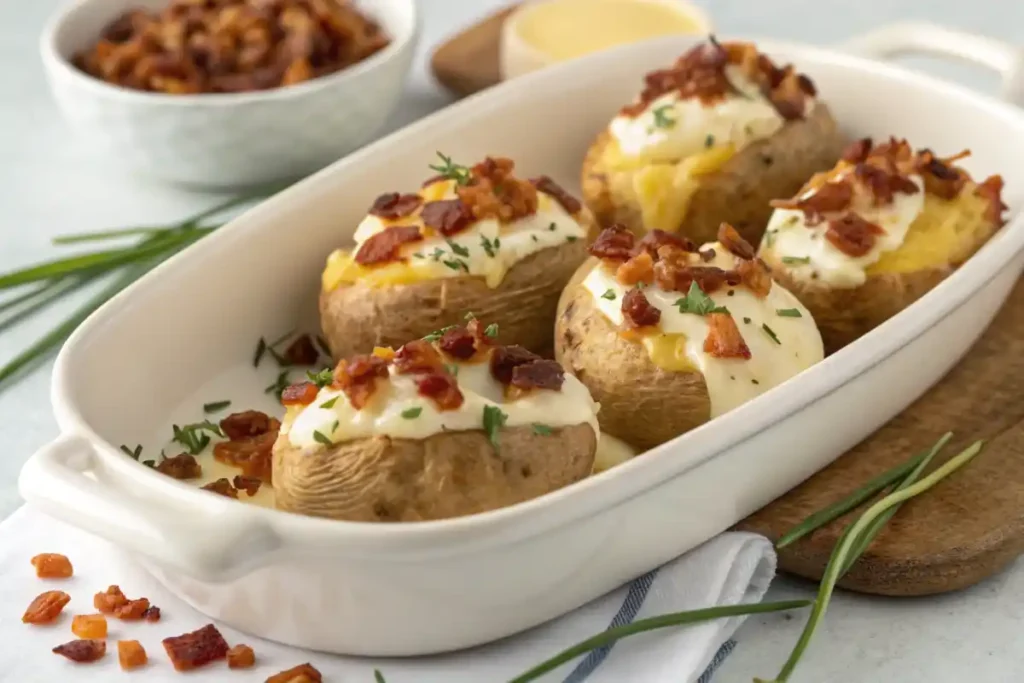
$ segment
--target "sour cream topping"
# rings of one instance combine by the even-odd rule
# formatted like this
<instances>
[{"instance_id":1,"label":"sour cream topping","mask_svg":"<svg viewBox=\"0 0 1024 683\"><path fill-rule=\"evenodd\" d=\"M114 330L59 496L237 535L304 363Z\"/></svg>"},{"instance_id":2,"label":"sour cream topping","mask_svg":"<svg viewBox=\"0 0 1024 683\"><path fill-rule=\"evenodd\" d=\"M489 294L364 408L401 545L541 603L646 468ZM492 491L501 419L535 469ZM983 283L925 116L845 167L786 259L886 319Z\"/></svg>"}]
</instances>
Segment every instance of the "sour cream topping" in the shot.
<instances>
[{"instance_id":1,"label":"sour cream topping","mask_svg":"<svg viewBox=\"0 0 1024 683\"><path fill-rule=\"evenodd\" d=\"M875 207L869 202L854 209L861 218L882 228L885 233L878 236L871 250L863 256L853 257L841 251L824 237L829 227L827 219L816 225L808 225L806 215L800 210L778 209L771 216L760 250L770 249L776 257L793 277L805 281L816 280L838 287L850 288L862 285L867 280L866 269L880 259L883 253L896 250L902 245L910 227L924 209L925 195L922 177L916 174L907 177L920 189L915 194L895 193L891 203ZM809 190L802 198L810 195L814 190Z\"/></svg>"},{"instance_id":2,"label":"sour cream topping","mask_svg":"<svg viewBox=\"0 0 1024 683\"><path fill-rule=\"evenodd\" d=\"M398 374L392 365L388 382L381 378L369 403L361 410L356 410L342 391L323 388L314 401L295 416L286 416L282 429L294 446L305 448L325 445L315 436L317 432L335 443L353 439L377 436L411 439L421 439L446 431L483 430L484 407L497 407L508 416L504 426L543 425L551 428L588 424L600 435L596 415L599 408L584 385L567 373L560 391L536 389L515 400L505 401L503 386L492 377L488 362L457 363L457 381L465 400L457 410L440 411L431 399L419 395L414 375Z\"/></svg>"},{"instance_id":3,"label":"sour cream topping","mask_svg":"<svg viewBox=\"0 0 1024 683\"><path fill-rule=\"evenodd\" d=\"M402 265L422 274L423 279L474 275L484 277L489 286L496 287L515 264L535 252L586 237L586 230L553 197L538 191L538 209L534 214L504 224L495 219L480 220L450 238L439 234L422 241L403 245L399 254L407 261ZM351 252L356 254L364 241L392 225L423 225L417 215L387 221L373 215L366 215L354 234L357 245ZM457 198L454 181L438 181L422 189L420 193L427 202Z\"/></svg>"},{"instance_id":4,"label":"sour cream topping","mask_svg":"<svg viewBox=\"0 0 1024 683\"><path fill-rule=\"evenodd\" d=\"M723 287L709 295L716 305L728 308L751 354L751 359L719 358L710 355L702 349L709 330L707 317L693 313L681 313L676 303L685 293L663 290L656 286L645 287L643 291L649 302L662 312L657 334L645 336L643 341L649 352L660 335L685 335L685 357L704 376L710 399L712 417L726 413L822 360L824 356L822 340L810 313L789 291L774 282L767 296L762 300L744 287ZM598 309L616 326L623 325L622 298L630 288L618 282L613 269L598 264L585 278L583 285L593 296ZM705 264L728 270L735 267L736 258L717 242L702 246L702 251L710 247L715 250L715 258Z\"/></svg>"},{"instance_id":5,"label":"sour cream topping","mask_svg":"<svg viewBox=\"0 0 1024 683\"><path fill-rule=\"evenodd\" d=\"M745 76L737 65L726 65L724 74L738 92L730 93L721 100L705 105L699 97L681 98L678 92L670 92L652 101L642 113L635 117L620 115L612 120L609 129L624 156L641 157L656 162L671 162L678 161L712 147L730 144L738 151L754 141L770 137L784 125L785 121L755 83ZM814 98L808 98L805 111L810 112L814 105Z\"/></svg>"}]
</instances>

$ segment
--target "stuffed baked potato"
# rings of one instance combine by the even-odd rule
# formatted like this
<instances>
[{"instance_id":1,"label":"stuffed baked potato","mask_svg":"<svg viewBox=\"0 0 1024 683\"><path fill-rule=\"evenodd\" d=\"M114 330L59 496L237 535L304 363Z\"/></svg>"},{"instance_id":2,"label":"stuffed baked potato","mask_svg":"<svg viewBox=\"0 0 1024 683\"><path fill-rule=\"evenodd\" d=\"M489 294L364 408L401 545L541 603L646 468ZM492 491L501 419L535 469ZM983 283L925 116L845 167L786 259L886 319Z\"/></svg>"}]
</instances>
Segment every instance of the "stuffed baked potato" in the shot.
<instances>
[{"instance_id":1,"label":"stuffed baked potato","mask_svg":"<svg viewBox=\"0 0 1024 683\"><path fill-rule=\"evenodd\" d=\"M833 170L814 176L793 199L773 202L776 207L758 253L771 268L775 278L798 297L813 314L830 353L862 336L924 295L985 244L1002 223L1001 178L995 175L977 185L966 171L952 164L958 157L942 160L926 149L915 153L907 141L893 139L876 146L867 138L853 143Z\"/></svg>"},{"instance_id":2,"label":"stuffed baked potato","mask_svg":"<svg viewBox=\"0 0 1024 683\"><path fill-rule=\"evenodd\" d=\"M433 520L481 512L529 500L584 478L592 471L599 434L594 403L584 386L555 363L516 346L497 346L492 343L493 326L485 328L474 319L466 326L454 326L431 336L432 341L415 340L395 351L377 348L374 353L343 360L319 385L308 382L287 388L282 400L289 407L273 450L273 478L277 508L303 514L351 521L408 521Z\"/></svg>"},{"instance_id":3,"label":"stuffed baked potato","mask_svg":"<svg viewBox=\"0 0 1024 683\"><path fill-rule=\"evenodd\" d=\"M779 69L750 43L718 43L712 40L685 53L671 68L646 75L646 87L635 102L627 106L596 139L584 160L581 182L585 201L602 227L619 222L639 235L654 229L681 234L698 243L714 240L721 222L731 223L743 238L757 244L771 213L769 200L795 192L810 175L833 165L843 149L843 139L826 105L816 98L816 91L810 79L788 66Z\"/></svg>"},{"instance_id":4,"label":"stuffed baked potato","mask_svg":"<svg viewBox=\"0 0 1024 683\"><path fill-rule=\"evenodd\" d=\"M322 279L320 309L323 334L336 359L370 351L376 346L396 346L462 320L468 310L499 325L503 342L539 352L550 351L551 328L560 291L586 256L586 240L591 219L581 204L546 176L526 181L511 175L515 164L511 160L488 158L470 169L445 161L440 174L428 180L416 194L387 193L376 200L355 234L356 246L352 251L339 250L330 255Z\"/></svg>"},{"instance_id":5,"label":"stuffed baked potato","mask_svg":"<svg viewBox=\"0 0 1024 683\"><path fill-rule=\"evenodd\" d=\"M581 267L561 297L555 332L556 358L587 387L601 407L599 419L602 430L642 450L652 448L702 424L777 385L824 358L821 339L811 316L793 295L773 281L751 246L726 224L720 230L719 241L699 248L672 234L655 230L639 241L625 227L617 226L604 230L590 249L595 257Z\"/></svg>"}]
</instances>

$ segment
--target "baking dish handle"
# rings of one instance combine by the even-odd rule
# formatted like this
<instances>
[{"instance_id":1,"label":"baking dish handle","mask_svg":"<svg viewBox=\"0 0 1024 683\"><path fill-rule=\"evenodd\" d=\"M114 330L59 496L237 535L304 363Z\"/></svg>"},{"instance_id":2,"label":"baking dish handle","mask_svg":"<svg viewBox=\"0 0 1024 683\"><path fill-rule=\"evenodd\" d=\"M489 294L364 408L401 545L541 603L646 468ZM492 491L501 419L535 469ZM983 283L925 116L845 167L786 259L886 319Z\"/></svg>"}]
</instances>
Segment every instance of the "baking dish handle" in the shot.
<instances>
[{"instance_id":1,"label":"baking dish handle","mask_svg":"<svg viewBox=\"0 0 1024 683\"><path fill-rule=\"evenodd\" d=\"M1003 99L1024 106L1024 49L987 37L923 22L907 22L887 25L850 39L841 46L843 50L868 57L883 59L905 54L927 54L964 61L986 67L997 72L1002 79L1001 94Z\"/></svg>"},{"instance_id":2,"label":"baking dish handle","mask_svg":"<svg viewBox=\"0 0 1024 683\"><path fill-rule=\"evenodd\" d=\"M174 507L174 502L159 502L154 498L142 500L95 477L97 455L88 440L76 435L63 435L34 453L20 472L19 491L24 499L52 516L86 530L132 552L146 557L163 567L209 582L222 582L247 573L261 565L268 555L280 546L280 540L268 525L251 517L232 514L234 501L211 496L209 514L199 523L194 522L200 510Z\"/></svg>"}]
</instances>

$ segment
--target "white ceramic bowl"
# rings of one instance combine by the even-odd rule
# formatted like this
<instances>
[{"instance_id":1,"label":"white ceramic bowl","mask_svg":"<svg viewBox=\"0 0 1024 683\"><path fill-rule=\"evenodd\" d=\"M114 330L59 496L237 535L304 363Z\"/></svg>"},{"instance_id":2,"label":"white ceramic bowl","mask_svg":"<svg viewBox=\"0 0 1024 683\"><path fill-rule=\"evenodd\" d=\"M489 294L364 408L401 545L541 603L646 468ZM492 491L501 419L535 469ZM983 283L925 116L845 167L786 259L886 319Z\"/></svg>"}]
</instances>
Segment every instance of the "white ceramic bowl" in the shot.
<instances>
[{"instance_id":1,"label":"white ceramic bowl","mask_svg":"<svg viewBox=\"0 0 1024 683\"><path fill-rule=\"evenodd\" d=\"M42 33L40 48L47 78L62 112L99 153L129 170L174 183L215 188L237 187L300 177L335 161L369 140L396 106L413 58L419 29L415 0L377 0L359 3L362 10L379 22L393 42L366 60L334 74L289 87L251 93L178 95L144 92L116 86L86 75L71 64L71 57L94 42L105 26L129 8L162 8L168 0L79 0L65 4L49 22Z\"/></svg>"},{"instance_id":2,"label":"white ceramic bowl","mask_svg":"<svg viewBox=\"0 0 1024 683\"><path fill-rule=\"evenodd\" d=\"M156 269L87 319L65 346L54 368L52 396L62 436L31 457L20 477L20 491L31 504L134 552L166 587L208 616L262 637L313 649L352 654L409 655L451 650L499 638L558 616L691 549L801 482L885 423L939 379L977 339L1000 306L1024 267L1024 118L1019 109L956 86L843 52L760 41L763 50L808 72L850 135L900 135L944 153L968 147L975 153L965 164L974 174L1003 173L1011 220L985 247L920 301L838 353L732 412L609 471L526 503L474 516L433 522L382 524L329 521L245 505L165 477L123 455L117 445L140 443L151 452L167 442L171 424L201 420L204 401L231 399L237 409L271 407L264 391L277 369L250 365L255 339L312 322L317 294L325 254L349 240L367 205L381 191L417 185L439 149L467 162L488 153L515 156L526 176L544 172L573 189L585 149L622 103L633 96L643 73L675 59L692 41L673 37L594 55L499 85L365 148L266 202ZM878 55L909 48L947 52L948 45L1003 72L1015 93L1022 67L1018 50L982 39L917 27L874 35L858 44Z\"/></svg>"}]
</instances>

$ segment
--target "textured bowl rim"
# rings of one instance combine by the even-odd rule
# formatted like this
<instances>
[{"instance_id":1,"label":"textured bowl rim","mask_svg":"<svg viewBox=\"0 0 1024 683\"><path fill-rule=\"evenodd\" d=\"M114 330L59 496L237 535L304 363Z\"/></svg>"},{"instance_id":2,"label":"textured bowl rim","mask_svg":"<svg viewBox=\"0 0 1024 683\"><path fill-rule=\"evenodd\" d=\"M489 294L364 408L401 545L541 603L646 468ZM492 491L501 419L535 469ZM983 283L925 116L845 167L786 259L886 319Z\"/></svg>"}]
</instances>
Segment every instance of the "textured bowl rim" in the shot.
<instances>
[{"instance_id":1,"label":"textured bowl rim","mask_svg":"<svg viewBox=\"0 0 1024 683\"><path fill-rule=\"evenodd\" d=\"M392 0L407 17L409 28L401 35L396 35L395 27L380 22L392 38L386 47L363 60L338 71L297 84L241 93L207 93L175 95L138 90L112 84L84 73L72 64L70 59L57 49L56 39L61 30L70 23L75 13L84 12L92 0L79 0L62 5L47 21L40 37L39 47L43 63L49 70L73 81L77 86L91 90L95 94L110 98L121 98L129 102L144 104L179 106L227 106L292 99L328 88L341 85L381 66L414 48L422 28L422 19L414 0Z\"/></svg>"}]
</instances>

